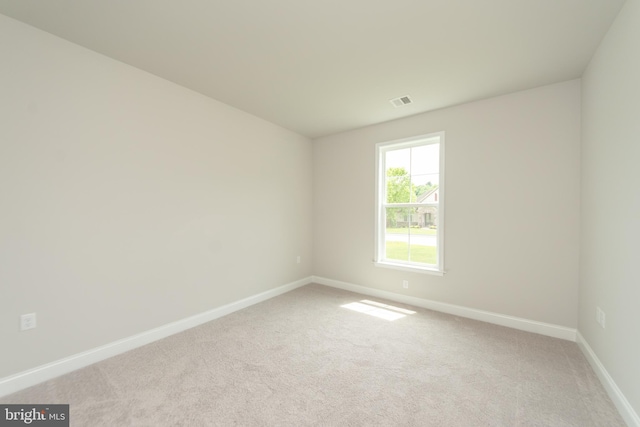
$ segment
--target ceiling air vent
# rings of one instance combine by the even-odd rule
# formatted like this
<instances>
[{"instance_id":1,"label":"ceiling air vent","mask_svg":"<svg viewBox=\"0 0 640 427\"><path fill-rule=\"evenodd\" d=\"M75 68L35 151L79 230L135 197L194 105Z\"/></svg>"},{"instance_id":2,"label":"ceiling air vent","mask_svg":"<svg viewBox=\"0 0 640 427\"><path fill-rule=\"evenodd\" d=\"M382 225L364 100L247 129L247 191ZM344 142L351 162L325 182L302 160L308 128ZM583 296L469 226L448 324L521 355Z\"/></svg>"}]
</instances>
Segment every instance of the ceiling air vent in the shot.
<instances>
[{"instance_id":1,"label":"ceiling air vent","mask_svg":"<svg viewBox=\"0 0 640 427\"><path fill-rule=\"evenodd\" d=\"M390 100L390 101L395 108L410 104L413 102L409 97L410 96L403 96L401 97Z\"/></svg>"}]
</instances>

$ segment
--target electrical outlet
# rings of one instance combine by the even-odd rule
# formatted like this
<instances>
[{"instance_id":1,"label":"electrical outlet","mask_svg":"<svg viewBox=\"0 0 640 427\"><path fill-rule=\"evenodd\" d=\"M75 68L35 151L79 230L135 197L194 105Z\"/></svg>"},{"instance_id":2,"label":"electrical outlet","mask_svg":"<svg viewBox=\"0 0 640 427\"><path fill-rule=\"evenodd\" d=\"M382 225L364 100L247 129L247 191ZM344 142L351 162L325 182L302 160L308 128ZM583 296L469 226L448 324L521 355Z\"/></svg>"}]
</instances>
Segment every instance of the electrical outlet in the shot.
<instances>
[{"instance_id":1,"label":"electrical outlet","mask_svg":"<svg viewBox=\"0 0 640 427\"><path fill-rule=\"evenodd\" d=\"M298 255L296 259L296 262L299 264L301 261L301 256Z\"/></svg>"},{"instance_id":2,"label":"electrical outlet","mask_svg":"<svg viewBox=\"0 0 640 427\"><path fill-rule=\"evenodd\" d=\"M408 289L409 285L409 282L407 280L403 280L402 284L403 288Z\"/></svg>"},{"instance_id":3,"label":"electrical outlet","mask_svg":"<svg viewBox=\"0 0 640 427\"><path fill-rule=\"evenodd\" d=\"M20 327L21 331L32 329L36 327L36 313L32 313L28 314L24 314L20 316Z\"/></svg>"}]
</instances>

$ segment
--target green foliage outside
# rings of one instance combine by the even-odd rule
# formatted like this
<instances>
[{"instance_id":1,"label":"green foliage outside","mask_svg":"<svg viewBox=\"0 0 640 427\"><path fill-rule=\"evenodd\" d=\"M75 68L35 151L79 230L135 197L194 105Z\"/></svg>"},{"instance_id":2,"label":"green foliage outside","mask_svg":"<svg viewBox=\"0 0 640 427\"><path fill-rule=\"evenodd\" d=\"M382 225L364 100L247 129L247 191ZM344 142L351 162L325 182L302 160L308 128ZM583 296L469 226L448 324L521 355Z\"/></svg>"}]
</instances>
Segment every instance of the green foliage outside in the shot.
<instances>
[{"instance_id":1,"label":"green foliage outside","mask_svg":"<svg viewBox=\"0 0 640 427\"><path fill-rule=\"evenodd\" d=\"M437 187L430 182L422 185L412 186L411 178L407 170L402 167L391 167L386 170L386 202L390 204L393 203L416 203L419 196ZM387 226L394 228L398 225L398 217L406 217L411 215L411 213L415 213L415 209L401 208L389 208L387 212ZM427 232L423 233L413 233L416 234L432 234Z\"/></svg>"},{"instance_id":2,"label":"green foliage outside","mask_svg":"<svg viewBox=\"0 0 640 427\"><path fill-rule=\"evenodd\" d=\"M402 167L392 168L386 169L387 203L411 203L416 202L419 196L437 187L430 182L420 185L414 185L412 189L411 178L407 170Z\"/></svg>"},{"instance_id":3,"label":"green foliage outside","mask_svg":"<svg viewBox=\"0 0 640 427\"><path fill-rule=\"evenodd\" d=\"M386 189L387 203L415 203L419 196L437 187L430 182L412 187L411 178L406 169L401 168L388 168L386 172ZM409 261L435 265L437 261L437 247L411 244L409 260L409 245L404 242L386 241L386 259ZM426 228L415 228L399 227L397 218L410 217L416 208L387 208L387 224L386 233L425 235L436 235L438 230Z\"/></svg>"},{"instance_id":4,"label":"green foliage outside","mask_svg":"<svg viewBox=\"0 0 640 427\"><path fill-rule=\"evenodd\" d=\"M409 261L409 251L408 244L404 242L386 241L386 256L388 259L418 262L435 265L437 261L436 247L432 246L415 245L411 245L411 258Z\"/></svg>"},{"instance_id":5,"label":"green foliage outside","mask_svg":"<svg viewBox=\"0 0 640 427\"><path fill-rule=\"evenodd\" d=\"M387 203L408 203L416 201L417 197L414 193L410 191L411 187L410 175L408 173L405 169L400 167L401 168L388 168L386 172L387 180L386 179Z\"/></svg>"},{"instance_id":6,"label":"green foliage outside","mask_svg":"<svg viewBox=\"0 0 640 427\"><path fill-rule=\"evenodd\" d=\"M416 195L418 197L427 192L437 187L437 185L433 185L431 182L427 182L427 184L420 185L414 186L414 191Z\"/></svg>"}]
</instances>

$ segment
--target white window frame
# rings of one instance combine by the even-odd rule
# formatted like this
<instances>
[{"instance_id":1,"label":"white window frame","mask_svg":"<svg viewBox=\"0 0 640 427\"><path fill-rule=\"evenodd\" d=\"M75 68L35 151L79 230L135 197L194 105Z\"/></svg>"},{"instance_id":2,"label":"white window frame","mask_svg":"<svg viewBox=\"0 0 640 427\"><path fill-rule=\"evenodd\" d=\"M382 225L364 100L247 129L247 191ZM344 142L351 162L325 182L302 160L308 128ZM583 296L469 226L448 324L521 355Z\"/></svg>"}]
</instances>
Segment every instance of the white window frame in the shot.
<instances>
[{"instance_id":1,"label":"white window frame","mask_svg":"<svg viewBox=\"0 0 640 427\"><path fill-rule=\"evenodd\" d=\"M444 226L445 216L444 212L445 200L445 132L440 132L434 133L376 144L376 169L375 246L374 264L379 267L384 267L414 272L432 274L442 276L444 272ZM437 206L438 210L437 255L437 261L435 265L406 261L385 259L386 209L386 170L384 152L425 145L439 143L439 195L437 203L421 203L420 206ZM417 203L395 204L391 207L415 207Z\"/></svg>"}]
</instances>

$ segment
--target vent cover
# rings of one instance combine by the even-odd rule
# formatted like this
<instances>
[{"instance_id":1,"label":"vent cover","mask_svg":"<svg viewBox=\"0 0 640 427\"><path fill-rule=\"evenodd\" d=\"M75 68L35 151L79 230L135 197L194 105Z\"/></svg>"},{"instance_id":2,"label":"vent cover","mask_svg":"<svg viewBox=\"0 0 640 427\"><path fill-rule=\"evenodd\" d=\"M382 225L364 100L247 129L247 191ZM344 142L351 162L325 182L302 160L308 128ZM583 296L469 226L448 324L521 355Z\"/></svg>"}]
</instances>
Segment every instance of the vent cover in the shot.
<instances>
[{"instance_id":1,"label":"vent cover","mask_svg":"<svg viewBox=\"0 0 640 427\"><path fill-rule=\"evenodd\" d=\"M413 102L410 98L409 96L403 96L401 97L395 98L391 100L390 101L394 107L401 107L405 105L411 104Z\"/></svg>"}]
</instances>

